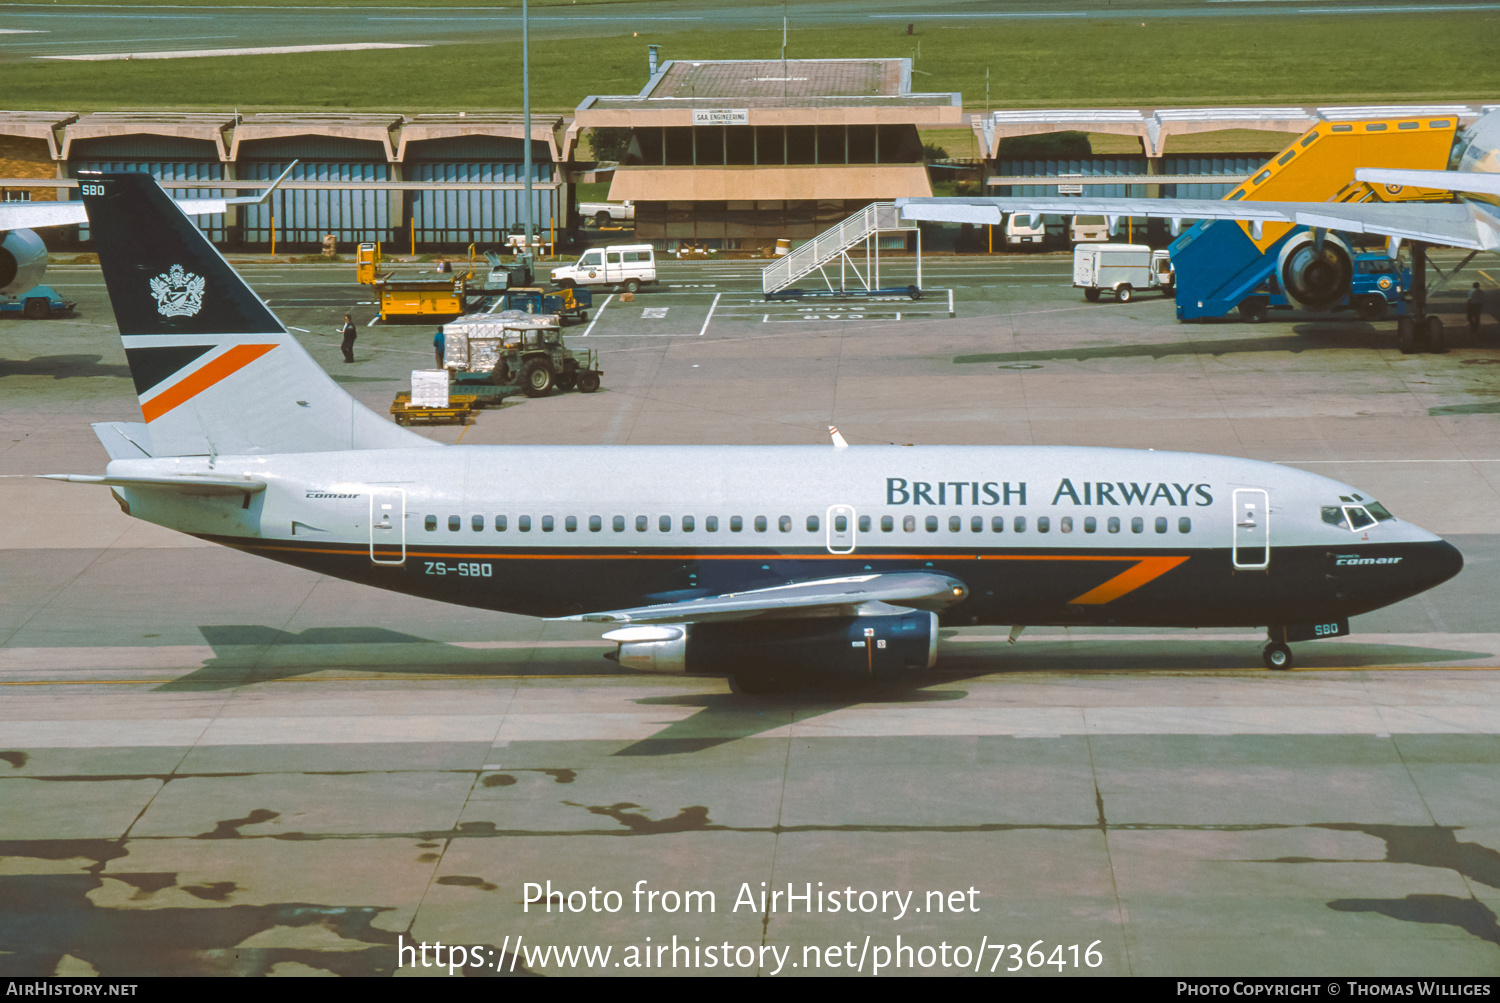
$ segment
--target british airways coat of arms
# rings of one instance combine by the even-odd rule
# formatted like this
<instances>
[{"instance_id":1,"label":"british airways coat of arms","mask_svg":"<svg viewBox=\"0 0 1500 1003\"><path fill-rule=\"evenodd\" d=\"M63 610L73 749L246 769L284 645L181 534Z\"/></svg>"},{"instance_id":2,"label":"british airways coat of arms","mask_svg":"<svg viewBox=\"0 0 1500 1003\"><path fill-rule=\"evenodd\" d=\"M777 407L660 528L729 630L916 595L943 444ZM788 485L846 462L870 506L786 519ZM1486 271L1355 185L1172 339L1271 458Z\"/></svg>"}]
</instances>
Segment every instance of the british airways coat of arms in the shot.
<instances>
[{"instance_id":1,"label":"british airways coat of arms","mask_svg":"<svg viewBox=\"0 0 1500 1003\"><path fill-rule=\"evenodd\" d=\"M179 264L173 264L169 271L150 280L150 287L158 307L158 313L164 316L194 316L200 311L205 287L205 278L187 271Z\"/></svg>"}]
</instances>

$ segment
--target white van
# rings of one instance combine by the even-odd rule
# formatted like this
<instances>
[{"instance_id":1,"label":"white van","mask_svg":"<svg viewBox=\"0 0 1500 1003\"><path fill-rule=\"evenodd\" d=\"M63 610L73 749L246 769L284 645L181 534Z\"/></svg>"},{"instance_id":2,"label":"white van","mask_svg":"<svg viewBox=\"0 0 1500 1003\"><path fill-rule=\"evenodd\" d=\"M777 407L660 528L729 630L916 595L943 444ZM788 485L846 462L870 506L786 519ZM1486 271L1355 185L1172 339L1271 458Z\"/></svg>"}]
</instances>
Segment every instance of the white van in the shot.
<instances>
[{"instance_id":1,"label":"white van","mask_svg":"<svg viewBox=\"0 0 1500 1003\"><path fill-rule=\"evenodd\" d=\"M1005 225L1005 241L1007 245L1035 244L1040 245L1045 242L1046 229L1043 215L1039 213L1015 213L1008 218Z\"/></svg>"},{"instance_id":2,"label":"white van","mask_svg":"<svg viewBox=\"0 0 1500 1003\"><path fill-rule=\"evenodd\" d=\"M1071 217L1069 229L1069 238L1072 243L1099 242L1108 242L1110 238L1108 220L1104 215L1087 215L1081 214Z\"/></svg>"},{"instance_id":3,"label":"white van","mask_svg":"<svg viewBox=\"0 0 1500 1003\"><path fill-rule=\"evenodd\" d=\"M551 280L557 286L583 286L614 285L621 286L628 292L634 293L643 285L655 284L658 280L653 247L647 243L593 248L584 252L577 262L551 270Z\"/></svg>"},{"instance_id":4,"label":"white van","mask_svg":"<svg viewBox=\"0 0 1500 1003\"><path fill-rule=\"evenodd\" d=\"M1157 287L1168 297L1175 296L1175 277L1167 250L1154 250L1147 245L1115 244L1081 244L1074 248L1073 286L1084 290L1084 297L1091 302L1099 300L1102 290L1112 291L1119 302L1129 302L1136 290Z\"/></svg>"}]
</instances>

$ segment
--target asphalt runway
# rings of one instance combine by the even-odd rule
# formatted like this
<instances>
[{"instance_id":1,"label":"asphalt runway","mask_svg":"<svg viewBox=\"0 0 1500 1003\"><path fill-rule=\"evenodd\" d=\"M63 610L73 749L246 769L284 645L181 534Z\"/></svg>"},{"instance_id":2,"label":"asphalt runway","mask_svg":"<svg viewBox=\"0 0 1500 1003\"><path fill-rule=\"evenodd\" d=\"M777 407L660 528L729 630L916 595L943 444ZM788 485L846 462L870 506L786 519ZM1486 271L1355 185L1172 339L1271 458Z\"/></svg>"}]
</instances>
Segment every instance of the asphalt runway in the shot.
<instances>
[{"instance_id":1,"label":"asphalt runway","mask_svg":"<svg viewBox=\"0 0 1500 1003\"><path fill-rule=\"evenodd\" d=\"M426 7L332 5L195 7L188 5L136 5L2 4L0 12L0 58L50 58L126 51L133 53L361 43L430 44L518 40L521 29L521 6L432 8ZM649 0L644 2L531 7L528 30L536 38L589 38L629 32L779 28L786 13L794 28L829 28L886 23L941 23L1097 19L1152 20L1213 17L1293 17L1341 14L1368 18L1383 13L1500 11L1500 4L1455 2L1372 2L1354 6L1315 0L1298 2L1202 2L1194 0L1125 6L1100 1L1058 5L1025 0L870 0L861 3L833 2L720 4Z\"/></svg>"},{"instance_id":2,"label":"asphalt runway","mask_svg":"<svg viewBox=\"0 0 1500 1003\"><path fill-rule=\"evenodd\" d=\"M1346 480L1460 547L1465 572L1428 594L1354 620L1352 637L1296 645L1296 671L1265 672L1254 632L1030 630L1012 647L998 627L944 631L937 670L891 691L740 698L721 679L647 677L606 662L598 629L465 609L354 586L209 545L124 517L104 490L35 479L44 472L99 473L106 459L88 423L137 418L135 396L96 267L54 266L46 280L80 302L74 319L0 323L0 761L0 974L465 974L1500 975L1500 612L1499 318L1471 343L1461 321L1470 268L1436 297L1454 348L1448 355L1400 355L1392 325L1273 314L1268 323L1179 325L1162 297L1088 304L1069 285L1067 255L927 258L920 302L763 304L754 262L664 263L663 288L612 301L570 335L602 352L603 390L508 401L469 426L431 429L442 442L558 444L641 443L823 443L832 423L853 443L1043 443L1195 450L1274 460ZM382 413L413 369L431 365L431 325L379 325L351 266L251 264L242 270L341 385ZM361 324L354 365L341 363L335 327L346 310ZM914 282L912 260L886 260L883 283Z\"/></svg>"}]
</instances>

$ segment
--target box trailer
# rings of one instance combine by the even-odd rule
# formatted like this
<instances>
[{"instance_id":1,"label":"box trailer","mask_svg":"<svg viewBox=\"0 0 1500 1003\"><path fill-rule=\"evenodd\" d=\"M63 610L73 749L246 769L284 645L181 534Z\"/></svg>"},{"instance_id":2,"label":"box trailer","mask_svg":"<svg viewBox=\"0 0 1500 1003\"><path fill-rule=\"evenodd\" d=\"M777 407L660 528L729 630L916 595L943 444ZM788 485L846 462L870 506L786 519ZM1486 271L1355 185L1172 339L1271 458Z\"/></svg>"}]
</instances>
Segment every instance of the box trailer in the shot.
<instances>
[{"instance_id":1,"label":"box trailer","mask_svg":"<svg viewBox=\"0 0 1500 1003\"><path fill-rule=\"evenodd\" d=\"M1175 278L1167 250L1155 250L1145 245L1121 244L1087 244L1074 247L1073 286L1084 290L1084 297L1091 302L1098 301L1102 290L1112 291L1119 302L1128 302L1139 289L1158 288L1169 298L1175 293Z\"/></svg>"}]
</instances>

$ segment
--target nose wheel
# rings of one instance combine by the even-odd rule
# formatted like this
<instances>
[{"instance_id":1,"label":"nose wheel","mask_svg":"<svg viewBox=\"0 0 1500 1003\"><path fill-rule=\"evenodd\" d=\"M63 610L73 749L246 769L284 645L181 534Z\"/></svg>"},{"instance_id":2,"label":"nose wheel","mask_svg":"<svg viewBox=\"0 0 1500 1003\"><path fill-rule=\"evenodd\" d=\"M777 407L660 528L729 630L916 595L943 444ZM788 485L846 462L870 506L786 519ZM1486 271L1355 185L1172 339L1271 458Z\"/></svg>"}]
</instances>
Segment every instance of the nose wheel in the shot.
<instances>
[{"instance_id":1,"label":"nose wheel","mask_svg":"<svg viewBox=\"0 0 1500 1003\"><path fill-rule=\"evenodd\" d=\"M1273 640L1268 642L1263 649L1262 656L1267 668L1273 670L1288 670L1292 668L1293 662L1291 650L1285 643Z\"/></svg>"}]
</instances>

